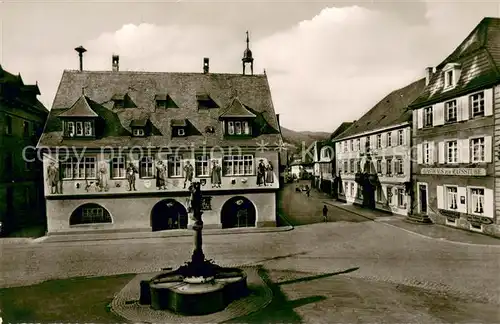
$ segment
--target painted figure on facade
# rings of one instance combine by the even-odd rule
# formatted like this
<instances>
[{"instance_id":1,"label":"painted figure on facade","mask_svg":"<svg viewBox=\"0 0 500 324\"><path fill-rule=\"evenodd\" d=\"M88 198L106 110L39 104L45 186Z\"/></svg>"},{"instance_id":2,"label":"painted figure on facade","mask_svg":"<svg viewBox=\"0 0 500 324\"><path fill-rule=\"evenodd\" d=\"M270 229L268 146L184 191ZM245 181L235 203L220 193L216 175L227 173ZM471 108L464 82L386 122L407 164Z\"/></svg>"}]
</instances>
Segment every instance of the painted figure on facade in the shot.
<instances>
[{"instance_id":1,"label":"painted figure on facade","mask_svg":"<svg viewBox=\"0 0 500 324\"><path fill-rule=\"evenodd\" d=\"M157 172L156 181L156 185L157 189L161 190L165 190L166 189L167 169L165 164L161 161L162 160L158 161L156 168Z\"/></svg>"},{"instance_id":2,"label":"painted figure on facade","mask_svg":"<svg viewBox=\"0 0 500 324\"><path fill-rule=\"evenodd\" d=\"M263 185L266 186L266 167L264 164L263 159L260 159L259 166L258 164L257 171L257 185L259 186Z\"/></svg>"},{"instance_id":3,"label":"painted figure on facade","mask_svg":"<svg viewBox=\"0 0 500 324\"><path fill-rule=\"evenodd\" d=\"M136 168L133 164L134 163L129 163L129 164L126 170L128 183L129 183L129 191L133 191L131 190L137 191L136 187L135 186L136 175L138 172Z\"/></svg>"},{"instance_id":4,"label":"painted figure on facade","mask_svg":"<svg viewBox=\"0 0 500 324\"><path fill-rule=\"evenodd\" d=\"M47 174L48 184L50 188L51 194L58 194L60 193L59 188L59 170L55 162L50 162L50 163L47 169Z\"/></svg>"},{"instance_id":5,"label":"painted figure on facade","mask_svg":"<svg viewBox=\"0 0 500 324\"><path fill-rule=\"evenodd\" d=\"M182 188L186 188L186 184L189 180L190 184L191 184L193 180L193 176L194 170L193 166L190 163L190 161L186 161L186 164L183 169L184 171L185 176L184 183L184 187Z\"/></svg>"},{"instance_id":6,"label":"painted figure on facade","mask_svg":"<svg viewBox=\"0 0 500 324\"><path fill-rule=\"evenodd\" d=\"M221 176L222 170L220 166L219 167L218 162L217 160L213 160L212 163L211 178L212 188L216 187L217 188L221 188Z\"/></svg>"},{"instance_id":7,"label":"painted figure on facade","mask_svg":"<svg viewBox=\"0 0 500 324\"><path fill-rule=\"evenodd\" d=\"M266 167L265 176L266 180L265 181L266 184L270 184L273 183L274 179L273 167L271 163L268 160L268 163Z\"/></svg>"},{"instance_id":8,"label":"painted figure on facade","mask_svg":"<svg viewBox=\"0 0 500 324\"><path fill-rule=\"evenodd\" d=\"M98 189L100 192L105 191L105 192L109 191L108 178L107 171L107 167L105 162L101 162L99 167L98 174Z\"/></svg>"}]
</instances>

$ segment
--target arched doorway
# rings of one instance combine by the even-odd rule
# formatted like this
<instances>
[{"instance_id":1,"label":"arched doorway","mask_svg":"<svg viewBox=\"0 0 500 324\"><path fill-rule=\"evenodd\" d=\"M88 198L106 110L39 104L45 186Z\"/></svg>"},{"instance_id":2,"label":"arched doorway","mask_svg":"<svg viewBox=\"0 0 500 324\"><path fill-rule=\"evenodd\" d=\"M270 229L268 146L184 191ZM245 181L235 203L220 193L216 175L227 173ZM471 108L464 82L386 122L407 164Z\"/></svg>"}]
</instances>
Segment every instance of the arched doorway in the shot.
<instances>
[{"instance_id":1,"label":"arched doorway","mask_svg":"<svg viewBox=\"0 0 500 324\"><path fill-rule=\"evenodd\" d=\"M175 200L171 199L167 199L159 202L153 207L151 215L151 225L153 231L159 231L173 229L186 229L188 222L188 215L186 210L184 206Z\"/></svg>"},{"instance_id":2,"label":"arched doorway","mask_svg":"<svg viewBox=\"0 0 500 324\"><path fill-rule=\"evenodd\" d=\"M254 227L256 224L256 211L254 206L251 201L244 197L234 197L230 199L223 205L221 213L221 218L222 228L249 227Z\"/></svg>"},{"instance_id":3,"label":"arched doorway","mask_svg":"<svg viewBox=\"0 0 500 324\"><path fill-rule=\"evenodd\" d=\"M69 221L70 225L94 224L107 223L112 223L112 219L110 213L103 207L97 204L93 203L90 203L79 206L71 215Z\"/></svg>"}]
</instances>

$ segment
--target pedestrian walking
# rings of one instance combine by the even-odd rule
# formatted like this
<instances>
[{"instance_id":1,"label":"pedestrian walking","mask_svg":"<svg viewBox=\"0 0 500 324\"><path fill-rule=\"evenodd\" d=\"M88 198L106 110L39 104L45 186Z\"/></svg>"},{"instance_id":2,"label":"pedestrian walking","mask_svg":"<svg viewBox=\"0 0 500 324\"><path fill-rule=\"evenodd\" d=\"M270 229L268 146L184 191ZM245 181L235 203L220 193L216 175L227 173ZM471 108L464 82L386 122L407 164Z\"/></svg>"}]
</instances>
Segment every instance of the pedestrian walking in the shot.
<instances>
[{"instance_id":1,"label":"pedestrian walking","mask_svg":"<svg viewBox=\"0 0 500 324\"><path fill-rule=\"evenodd\" d=\"M327 222L327 219L328 209L326 205L324 205L323 210L323 221L326 222Z\"/></svg>"}]
</instances>

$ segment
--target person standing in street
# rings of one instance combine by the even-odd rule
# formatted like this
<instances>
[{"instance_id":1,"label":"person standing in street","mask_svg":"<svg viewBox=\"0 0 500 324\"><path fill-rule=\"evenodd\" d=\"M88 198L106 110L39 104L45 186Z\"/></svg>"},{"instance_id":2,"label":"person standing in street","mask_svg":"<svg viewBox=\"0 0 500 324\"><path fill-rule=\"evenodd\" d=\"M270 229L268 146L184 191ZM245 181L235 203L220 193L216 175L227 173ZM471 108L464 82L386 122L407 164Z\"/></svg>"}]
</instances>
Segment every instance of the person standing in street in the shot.
<instances>
[{"instance_id":1,"label":"person standing in street","mask_svg":"<svg viewBox=\"0 0 500 324\"><path fill-rule=\"evenodd\" d=\"M323 210L323 221L325 222L329 221L327 219L328 209L326 205L324 205Z\"/></svg>"}]
</instances>

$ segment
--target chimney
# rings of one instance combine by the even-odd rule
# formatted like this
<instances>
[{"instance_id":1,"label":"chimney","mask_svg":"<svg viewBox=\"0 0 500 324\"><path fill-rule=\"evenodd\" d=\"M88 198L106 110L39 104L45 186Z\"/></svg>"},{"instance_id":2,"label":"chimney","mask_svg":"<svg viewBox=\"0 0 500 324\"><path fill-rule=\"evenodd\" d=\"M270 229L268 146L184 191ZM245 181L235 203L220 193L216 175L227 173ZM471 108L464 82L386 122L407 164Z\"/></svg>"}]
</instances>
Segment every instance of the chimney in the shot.
<instances>
[{"instance_id":1,"label":"chimney","mask_svg":"<svg viewBox=\"0 0 500 324\"><path fill-rule=\"evenodd\" d=\"M204 58L203 61L203 72L204 74L208 74L209 72L209 58Z\"/></svg>"},{"instance_id":2,"label":"chimney","mask_svg":"<svg viewBox=\"0 0 500 324\"><path fill-rule=\"evenodd\" d=\"M83 71L83 53L87 51L86 49L81 46L80 46L76 48L75 47L75 51L77 51L79 55L79 70L82 71Z\"/></svg>"},{"instance_id":3,"label":"chimney","mask_svg":"<svg viewBox=\"0 0 500 324\"><path fill-rule=\"evenodd\" d=\"M116 72L119 71L119 55L114 55L113 53L112 58L112 71Z\"/></svg>"},{"instance_id":4,"label":"chimney","mask_svg":"<svg viewBox=\"0 0 500 324\"><path fill-rule=\"evenodd\" d=\"M426 86L428 85L432 77L434 70L434 68L432 67L427 67L426 69L425 82Z\"/></svg>"}]
</instances>

